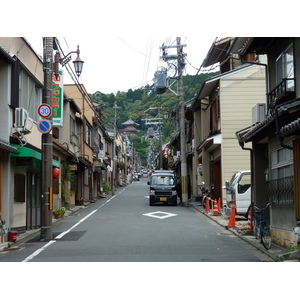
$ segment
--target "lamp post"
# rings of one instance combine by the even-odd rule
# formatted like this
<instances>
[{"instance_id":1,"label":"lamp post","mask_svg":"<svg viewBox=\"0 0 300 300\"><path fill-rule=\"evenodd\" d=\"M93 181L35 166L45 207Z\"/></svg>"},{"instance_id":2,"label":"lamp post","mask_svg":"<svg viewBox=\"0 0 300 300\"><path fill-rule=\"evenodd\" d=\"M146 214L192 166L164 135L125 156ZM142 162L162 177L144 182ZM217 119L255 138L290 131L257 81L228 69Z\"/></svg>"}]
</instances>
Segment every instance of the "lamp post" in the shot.
<instances>
[{"instance_id":1,"label":"lamp post","mask_svg":"<svg viewBox=\"0 0 300 300\"><path fill-rule=\"evenodd\" d=\"M60 57L60 53L57 51L55 55L55 59L54 72L56 77L60 76L58 75L59 63L61 63L63 67L64 66L71 60L71 56L69 56L70 54L75 53L77 54L77 58L73 61L75 71L78 77L81 75L82 70L84 62L84 61L81 60L79 54L80 56L79 44L77 47L77 51L72 51L62 58Z\"/></svg>"},{"instance_id":2,"label":"lamp post","mask_svg":"<svg viewBox=\"0 0 300 300\"><path fill-rule=\"evenodd\" d=\"M52 240L52 160L53 156L52 131L42 134L42 205L41 207L42 211L40 240ZM53 93L52 88L53 72L56 78L58 77L59 62L62 62L63 66L71 60L70 54L73 53L77 53L77 57L74 63L74 65L77 76L80 76L84 62L79 57L80 52L78 45L77 51L72 51L67 55L61 59L58 52L55 54L55 58L53 61L53 49L54 37L43 37L44 63L44 94L43 103L45 103L52 107L52 101ZM52 123L52 116L50 115L47 119Z\"/></svg>"}]
</instances>

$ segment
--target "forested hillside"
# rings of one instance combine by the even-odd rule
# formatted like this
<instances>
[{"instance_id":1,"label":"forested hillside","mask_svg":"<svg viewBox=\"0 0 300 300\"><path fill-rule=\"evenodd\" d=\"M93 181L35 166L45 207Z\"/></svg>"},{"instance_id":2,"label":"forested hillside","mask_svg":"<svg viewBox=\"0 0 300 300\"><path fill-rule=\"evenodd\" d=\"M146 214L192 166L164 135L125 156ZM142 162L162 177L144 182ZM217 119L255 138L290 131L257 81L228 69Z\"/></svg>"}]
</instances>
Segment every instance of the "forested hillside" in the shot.
<instances>
[{"instance_id":1,"label":"forested hillside","mask_svg":"<svg viewBox=\"0 0 300 300\"><path fill-rule=\"evenodd\" d=\"M119 92L116 94L104 94L98 91L93 94L90 94L91 99L103 105L102 111L103 121L106 128L113 128L114 105L118 105L117 122L117 130L123 129L122 123L131 118L134 121L139 124L138 128L139 132L137 138L133 138L132 142L134 143L135 147L143 159L146 155L149 143L144 138L147 133L147 129L142 119L158 117L158 110L149 110L145 113L146 110L151 107L162 107L160 116L161 118L164 111L168 111L170 115L175 108L178 101L178 97L168 90L167 92L161 95L156 94L152 86L146 86L146 87L134 90L130 89L126 92ZM184 89L184 101L188 101L195 97L203 82L212 77L218 75L218 72L196 75L187 75L183 77ZM170 140L174 134L175 120L171 118L164 122L163 131L163 141L164 143ZM177 91L177 85L176 83L172 86L172 90Z\"/></svg>"}]
</instances>

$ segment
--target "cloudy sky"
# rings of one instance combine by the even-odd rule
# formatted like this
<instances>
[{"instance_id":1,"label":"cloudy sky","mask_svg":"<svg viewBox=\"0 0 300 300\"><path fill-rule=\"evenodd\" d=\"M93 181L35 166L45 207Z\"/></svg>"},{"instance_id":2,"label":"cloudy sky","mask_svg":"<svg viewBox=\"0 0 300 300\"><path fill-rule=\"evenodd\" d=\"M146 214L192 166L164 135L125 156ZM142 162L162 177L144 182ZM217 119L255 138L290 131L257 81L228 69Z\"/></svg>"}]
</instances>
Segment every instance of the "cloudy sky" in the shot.
<instances>
[{"instance_id":1,"label":"cloudy sky","mask_svg":"<svg viewBox=\"0 0 300 300\"><path fill-rule=\"evenodd\" d=\"M116 93L119 91L126 91L129 89L135 89L153 83L154 73L158 68L167 66L165 62L161 59L162 53L160 48L163 43L167 45L176 45L176 37L154 37L137 34L138 35L122 36L113 35L98 37L81 35L68 37L57 37L64 53L66 54L77 49L78 43L80 47L80 56L84 63L82 74L79 79L79 83L83 83L89 93L93 93L97 91L104 93ZM215 38L214 36L204 36L199 34L186 37L181 37L181 44L185 44L184 51L186 54L186 67L183 74L196 74L208 51ZM30 36L26 36L27 40L39 54L43 55L42 37ZM71 77L69 77L67 71L63 67L65 75L65 84L74 83ZM176 54L176 49L169 48L169 54ZM72 54L72 62L77 56L76 54Z\"/></svg>"},{"instance_id":2,"label":"cloudy sky","mask_svg":"<svg viewBox=\"0 0 300 300\"><path fill-rule=\"evenodd\" d=\"M82 74L79 81L84 84L89 94L98 91L105 93L125 91L139 87L152 82L154 73L163 63L160 59L161 53L159 48L166 39L170 42L175 42L176 36L181 37L183 43L187 44L183 51L187 54L187 66L184 74L195 74L215 38L225 36L275 36L282 33L282 22L276 22L275 15L281 12L281 6L272 6L272 14L265 14L270 8L268 2L260 2L259 7L242 7L240 1L235 0L221 1L199 1L189 0L181 1L177 0L167 1L156 0L146 1L138 0L92 1L66 0L50 3L37 0L16 0L13 21L10 13L2 13L0 20L0 36L25 36L32 44L38 53L42 54L42 36L57 36L64 52L76 50L78 44L80 45L81 59L85 61ZM289 35L296 34L290 31L299 27L291 25L291 21L299 17L293 17L297 10L289 11ZM65 83L74 83L66 75ZM174 36L171 40L164 36Z\"/></svg>"}]
</instances>

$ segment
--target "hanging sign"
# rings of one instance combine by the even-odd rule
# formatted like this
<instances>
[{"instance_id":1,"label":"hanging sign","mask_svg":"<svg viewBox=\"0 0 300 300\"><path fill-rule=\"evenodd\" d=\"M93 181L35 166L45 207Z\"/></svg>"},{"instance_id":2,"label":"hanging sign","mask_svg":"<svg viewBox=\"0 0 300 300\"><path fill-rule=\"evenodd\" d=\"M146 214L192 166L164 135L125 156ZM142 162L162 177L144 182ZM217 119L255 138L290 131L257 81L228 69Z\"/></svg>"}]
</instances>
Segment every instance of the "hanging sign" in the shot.
<instances>
[{"instance_id":1,"label":"hanging sign","mask_svg":"<svg viewBox=\"0 0 300 300\"><path fill-rule=\"evenodd\" d=\"M58 71L59 76L57 78L53 73L52 82L52 116L53 126L63 126L63 71Z\"/></svg>"}]
</instances>

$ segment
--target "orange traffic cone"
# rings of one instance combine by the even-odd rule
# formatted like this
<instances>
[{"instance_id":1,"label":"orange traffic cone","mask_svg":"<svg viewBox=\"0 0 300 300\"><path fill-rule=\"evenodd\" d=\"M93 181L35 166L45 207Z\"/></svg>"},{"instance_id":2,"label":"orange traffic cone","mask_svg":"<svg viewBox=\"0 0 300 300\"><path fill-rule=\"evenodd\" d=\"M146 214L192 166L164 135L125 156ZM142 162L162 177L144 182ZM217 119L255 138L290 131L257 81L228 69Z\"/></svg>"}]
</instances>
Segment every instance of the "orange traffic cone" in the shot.
<instances>
[{"instance_id":1,"label":"orange traffic cone","mask_svg":"<svg viewBox=\"0 0 300 300\"><path fill-rule=\"evenodd\" d=\"M219 211L218 210L218 206L216 198L214 201L213 215L216 216L218 216Z\"/></svg>"},{"instance_id":2,"label":"orange traffic cone","mask_svg":"<svg viewBox=\"0 0 300 300\"><path fill-rule=\"evenodd\" d=\"M233 205L229 221L227 226L225 226L227 230L229 228L235 227L236 210L236 209L235 205L234 207Z\"/></svg>"},{"instance_id":3,"label":"orange traffic cone","mask_svg":"<svg viewBox=\"0 0 300 300\"><path fill-rule=\"evenodd\" d=\"M207 196L205 202L206 200L205 208L205 212L210 212L210 202L209 204L210 201L208 197Z\"/></svg>"},{"instance_id":4,"label":"orange traffic cone","mask_svg":"<svg viewBox=\"0 0 300 300\"><path fill-rule=\"evenodd\" d=\"M218 201L218 212L221 212L221 200L219 196Z\"/></svg>"},{"instance_id":5,"label":"orange traffic cone","mask_svg":"<svg viewBox=\"0 0 300 300\"><path fill-rule=\"evenodd\" d=\"M248 221L246 229L247 231L251 231L252 223L252 215L251 210L249 210L248 215Z\"/></svg>"}]
</instances>

